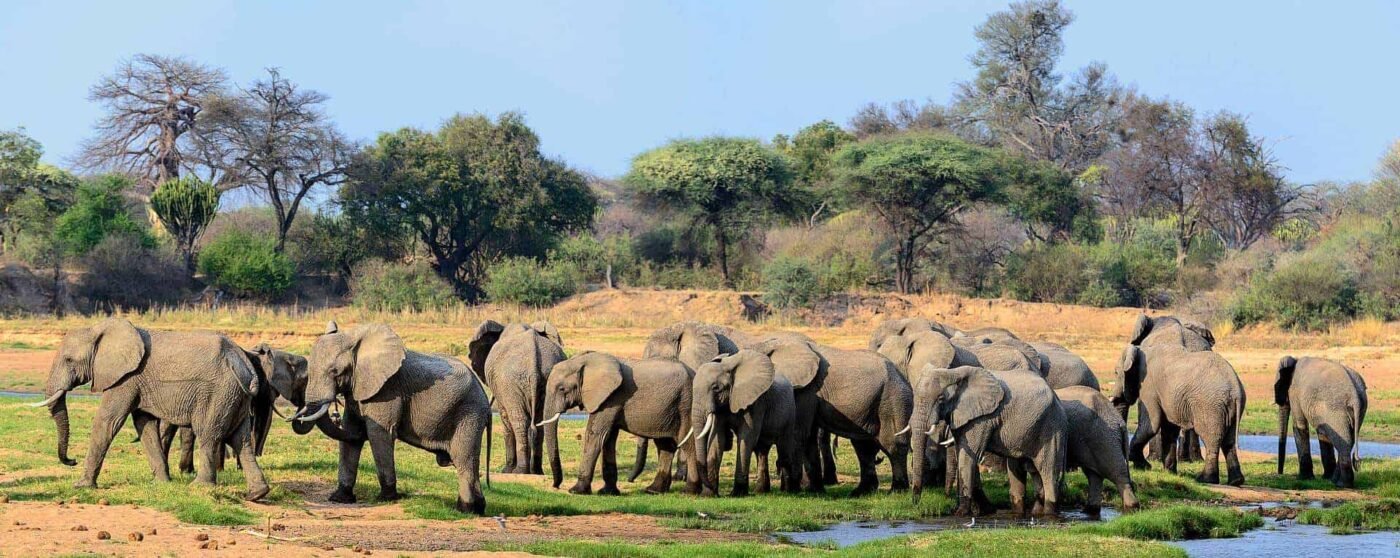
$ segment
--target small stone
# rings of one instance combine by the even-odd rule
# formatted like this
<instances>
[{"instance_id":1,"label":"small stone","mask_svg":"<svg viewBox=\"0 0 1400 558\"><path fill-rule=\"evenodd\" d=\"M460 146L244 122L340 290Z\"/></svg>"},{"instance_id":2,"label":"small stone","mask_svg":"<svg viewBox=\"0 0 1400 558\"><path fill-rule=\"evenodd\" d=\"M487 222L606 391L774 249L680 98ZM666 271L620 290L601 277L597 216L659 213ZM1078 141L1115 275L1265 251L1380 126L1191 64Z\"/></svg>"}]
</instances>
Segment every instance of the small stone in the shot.
<instances>
[{"instance_id":1,"label":"small stone","mask_svg":"<svg viewBox=\"0 0 1400 558\"><path fill-rule=\"evenodd\" d=\"M105 531L99 531L95 537L99 540L110 540L111 536L109 532Z\"/></svg>"},{"instance_id":2,"label":"small stone","mask_svg":"<svg viewBox=\"0 0 1400 558\"><path fill-rule=\"evenodd\" d=\"M235 540L231 540L226 543L226 546L233 546L237 544Z\"/></svg>"},{"instance_id":3,"label":"small stone","mask_svg":"<svg viewBox=\"0 0 1400 558\"><path fill-rule=\"evenodd\" d=\"M211 540L207 540L200 545L198 549L207 550L218 550L219 546L217 541Z\"/></svg>"},{"instance_id":4,"label":"small stone","mask_svg":"<svg viewBox=\"0 0 1400 558\"><path fill-rule=\"evenodd\" d=\"M16 526L21 526L25 525L24 523L18 520L14 520L12 524Z\"/></svg>"},{"instance_id":5,"label":"small stone","mask_svg":"<svg viewBox=\"0 0 1400 558\"><path fill-rule=\"evenodd\" d=\"M80 532L84 531L88 531L87 527L83 525L78 525L71 528L72 531L76 531Z\"/></svg>"},{"instance_id":6,"label":"small stone","mask_svg":"<svg viewBox=\"0 0 1400 558\"><path fill-rule=\"evenodd\" d=\"M136 532L133 532L128 535L128 540L135 542L140 542L144 540L144 535L140 531Z\"/></svg>"},{"instance_id":7,"label":"small stone","mask_svg":"<svg viewBox=\"0 0 1400 558\"><path fill-rule=\"evenodd\" d=\"M147 534L153 536L157 535L158 533L157 529L153 528L151 528L148 532Z\"/></svg>"},{"instance_id":8,"label":"small stone","mask_svg":"<svg viewBox=\"0 0 1400 558\"><path fill-rule=\"evenodd\" d=\"M109 505L109 501L107 499L103 498L98 500L97 504L100 506L105 506Z\"/></svg>"},{"instance_id":9,"label":"small stone","mask_svg":"<svg viewBox=\"0 0 1400 558\"><path fill-rule=\"evenodd\" d=\"M372 551L368 549L364 549L362 553L364 555L369 556L367 555L372 555Z\"/></svg>"},{"instance_id":10,"label":"small stone","mask_svg":"<svg viewBox=\"0 0 1400 558\"><path fill-rule=\"evenodd\" d=\"M325 551L333 551L334 547L332 545L326 544L328 545L322 545L321 549Z\"/></svg>"},{"instance_id":11,"label":"small stone","mask_svg":"<svg viewBox=\"0 0 1400 558\"><path fill-rule=\"evenodd\" d=\"M195 535L194 540L199 541L205 541L209 540L209 535L204 533L200 533Z\"/></svg>"},{"instance_id":12,"label":"small stone","mask_svg":"<svg viewBox=\"0 0 1400 558\"><path fill-rule=\"evenodd\" d=\"M0 494L0 504L4 504L9 502L9 498L8 495L4 494Z\"/></svg>"}]
</instances>

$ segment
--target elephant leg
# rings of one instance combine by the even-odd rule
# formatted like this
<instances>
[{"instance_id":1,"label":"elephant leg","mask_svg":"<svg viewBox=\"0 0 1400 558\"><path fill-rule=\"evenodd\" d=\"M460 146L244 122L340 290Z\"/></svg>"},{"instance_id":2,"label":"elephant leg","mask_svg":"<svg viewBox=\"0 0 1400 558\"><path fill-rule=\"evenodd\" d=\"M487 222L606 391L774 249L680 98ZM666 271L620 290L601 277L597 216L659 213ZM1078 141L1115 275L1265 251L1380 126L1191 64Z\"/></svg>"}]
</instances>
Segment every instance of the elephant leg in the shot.
<instances>
[{"instance_id":1,"label":"elephant leg","mask_svg":"<svg viewBox=\"0 0 1400 558\"><path fill-rule=\"evenodd\" d=\"M679 452L684 458L683 462L686 472L686 485L685 492L688 494L697 495L702 492L701 482L703 473L702 468L703 457L697 455L695 449L695 443L692 441L685 444L679 448Z\"/></svg>"},{"instance_id":2,"label":"elephant leg","mask_svg":"<svg viewBox=\"0 0 1400 558\"><path fill-rule=\"evenodd\" d=\"M945 481L944 491L945 495L952 496L956 495L958 479L959 463L959 452L955 445L953 448L944 448L943 452L945 461L945 470L944 477Z\"/></svg>"},{"instance_id":3,"label":"elephant leg","mask_svg":"<svg viewBox=\"0 0 1400 558\"><path fill-rule=\"evenodd\" d=\"M195 474L194 457L196 442L194 431L191 427L186 426L184 427L178 427L178 433L180 437L180 458L178 466L180 474L190 475Z\"/></svg>"},{"instance_id":4,"label":"elephant leg","mask_svg":"<svg viewBox=\"0 0 1400 558\"><path fill-rule=\"evenodd\" d=\"M1039 492L1040 496L1037 503L1038 509L1032 511L1043 516L1055 516L1058 510L1058 501L1063 475L1063 463L1060 456L1065 455L1059 443L1053 441L1043 446L1034 460L1035 472L1038 476L1040 488Z\"/></svg>"},{"instance_id":5,"label":"elephant leg","mask_svg":"<svg viewBox=\"0 0 1400 558\"><path fill-rule=\"evenodd\" d=\"M879 451L878 443L873 440L856 440L852 439L851 445L856 454L860 469L860 479L858 485L851 493L851 497L859 497L874 491L878 488L879 481L877 472L875 459Z\"/></svg>"},{"instance_id":6,"label":"elephant leg","mask_svg":"<svg viewBox=\"0 0 1400 558\"><path fill-rule=\"evenodd\" d=\"M343 441L339 443L339 463L337 483L337 489L329 496L328 501L336 503L356 503L354 488L357 481L358 467L364 442L362 439L355 441Z\"/></svg>"},{"instance_id":7,"label":"elephant leg","mask_svg":"<svg viewBox=\"0 0 1400 558\"><path fill-rule=\"evenodd\" d=\"M602 471L604 486L598 494L605 495L621 495L620 491L617 486L618 476L616 446L619 430L613 429L604 440Z\"/></svg>"},{"instance_id":8,"label":"elephant leg","mask_svg":"<svg viewBox=\"0 0 1400 558\"><path fill-rule=\"evenodd\" d=\"M1173 474L1177 474L1179 461L1178 456L1178 452L1171 450L1177 446L1180 439L1181 429L1177 426L1168 422L1163 421L1159 431L1158 439L1161 441L1164 451L1162 453L1162 463L1165 470Z\"/></svg>"},{"instance_id":9,"label":"elephant leg","mask_svg":"<svg viewBox=\"0 0 1400 558\"><path fill-rule=\"evenodd\" d=\"M138 411L132 414L134 425L137 430L150 467L155 479L160 482L169 482L170 478L167 458L161 443L160 420L151 415Z\"/></svg>"},{"instance_id":10,"label":"elephant leg","mask_svg":"<svg viewBox=\"0 0 1400 558\"><path fill-rule=\"evenodd\" d=\"M107 452L114 438L121 429L135 405L132 397L128 395L114 396L110 399L105 394L94 418L83 475L75 484L75 488L95 488L99 474Z\"/></svg>"},{"instance_id":11,"label":"elephant leg","mask_svg":"<svg viewBox=\"0 0 1400 558\"><path fill-rule=\"evenodd\" d=\"M736 439L735 470L731 495L737 497L747 496L749 492L749 474L754 452L754 429L746 428L737 433Z\"/></svg>"},{"instance_id":12,"label":"elephant leg","mask_svg":"<svg viewBox=\"0 0 1400 558\"><path fill-rule=\"evenodd\" d=\"M1198 482L1210 484L1220 484L1219 463L1219 458L1220 450L1219 441L1220 437L1209 433L1202 433L1202 438L1205 443L1205 449L1203 453L1204 460L1204 465L1201 473L1197 478Z\"/></svg>"},{"instance_id":13,"label":"elephant leg","mask_svg":"<svg viewBox=\"0 0 1400 558\"><path fill-rule=\"evenodd\" d=\"M898 430L890 427L882 427L878 440L882 450L888 458L891 466L891 492L898 492L908 490L909 486L908 458L909 448L908 444L900 442L894 434Z\"/></svg>"},{"instance_id":14,"label":"elephant leg","mask_svg":"<svg viewBox=\"0 0 1400 558\"><path fill-rule=\"evenodd\" d=\"M634 465L627 480L629 483L637 480L645 468L646 458L649 445L649 439L638 436L634 436L635 440L636 454L634 461Z\"/></svg>"},{"instance_id":15,"label":"elephant leg","mask_svg":"<svg viewBox=\"0 0 1400 558\"><path fill-rule=\"evenodd\" d=\"M1221 444L1221 450L1224 454L1226 460L1227 472L1227 484L1234 486L1243 486L1244 482L1244 476L1239 461L1236 444L1236 437L1234 433L1227 433L1223 438Z\"/></svg>"},{"instance_id":16,"label":"elephant leg","mask_svg":"<svg viewBox=\"0 0 1400 558\"><path fill-rule=\"evenodd\" d=\"M211 428L199 426L194 428L194 437L199 440L198 451L200 458L201 464L196 473L195 484L217 485L219 466L219 462L222 458L222 451L223 443L220 436Z\"/></svg>"},{"instance_id":17,"label":"elephant leg","mask_svg":"<svg viewBox=\"0 0 1400 558\"><path fill-rule=\"evenodd\" d=\"M1338 440L1338 443L1333 444L1337 458L1333 478L1334 485L1341 488L1350 488L1354 487L1354 476L1356 464L1352 460L1352 444L1357 443L1356 441Z\"/></svg>"},{"instance_id":18,"label":"elephant leg","mask_svg":"<svg viewBox=\"0 0 1400 558\"><path fill-rule=\"evenodd\" d=\"M230 447L237 457L238 463L244 474L247 491L245 498L249 501L257 501L267 495L270 489L265 479L264 474L256 460L256 450L253 440L251 418L245 418L237 431L227 439Z\"/></svg>"},{"instance_id":19,"label":"elephant leg","mask_svg":"<svg viewBox=\"0 0 1400 558\"><path fill-rule=\"evenodd\" d=\"M835 485L840 483L836 470L835 453L835 443L838 443L838 438L833 437L829 431L821 429L820 445L823 485Z\"/></svg>"},{"instance_id":20,"label":"elephant leg","mask_svg":"<svg viewBox=\"0 0 1400 558\"><path fill-rule=\"evenodd\" d=\"M984 515L995 511L985 499L985 494L982 492L979 465L982 456L960 440L958 450L959 502L955 515Z\"/></svg>"},{"instance_id":21,"label":"elephant leg","mask_svg":"<svg viewBox=\"0 0 1400 558\"><path fill-rule=\"evenodd\" d=\"M820 441L814 426L801 435L801 441L798 450L801 454L803 477L806 483L807 491L811 493L823 493L825 486L821 464L821 458L818 446Z\"/></svg>"},{"instance_id":22,"label":"elephant leg","mask_svg":"<svg viewBox=\"0 0 1400 558\"><path fill-rule=\"evenodd\" d=\"M674 440L666 439L659 439L655 441L658 453L658 465L656 474L653 481L644 491L651 494L663 494L668 492L673 479L673 472L674 456L676 452L676 445Z\"/></svg>"},{"instance_id":23,"label":"elephant leg","mask_svg":"<svg viewBox=\"0 0 1400 558\"><path fill-rule=\"evenodd\" d=\"M1323 433L1319 433L1319 456L1321 461L1323 472L1323 477L1330 481L1335 481L1337 468L1337 459L1334 445L1330 441Z\"/></svg>"},{"instance_id":24,"label":"elephant leg","mask_svg":"<svg viewBox=\"0 0 1400 558\"><path fill-rule=\"evenodd\" d=\"M756 451L755 455L757 459L757 485L754 491L757 494L765 494L770 492L771 488L771 481L769 467L769 452L771 448L766 447Z\"/></svg>"},{"instance_id":25,"label":"elephant leg","mask_svg":"<svg viewBox=\"0 0 1400 558\"><path fill-rule=\"evenodd\" d=\"M1083 511L1089 518L1097 520L1101 516L1103 477L1085 467L1084 472L1087 482L1087 489L1086 500Z\"/></svg>"},{"instance_id":26,"label":"elephant leg","mask_svg":"<svg viewBox=\"0 0 1400 558\"><path fill-rule=\"evenodd\" d=\"M481 458L481 435L484 431L484 423L489 419L489 415L478 417L477 421L467 420L459 423L455 431L448 450L455 466L459 485L456 506L457 511L485 516L486 501L480 485Z\"/></svg>"},{"instance_id":27,"label":"elephant leg","mask_svg":"<svg viewBox=\"0 0 1400 558\"><path fill-rule=\"evenodd\" d=\"M505 464L501 471L504 473L513 473L517 466L517 442L516 429L514 424L506 410L502 407L500 411L500 417L503 433L502 437L503 441L502 446L504 450L505 458Z\"/></svg>"},{"instance_id":28,"label":"elephant leg","mask_svg":"<svg viewBox=\"0 0 1400 558\"><path fill-rule=\"evenodd\" d=\"M397 489L397 480L395 458L395 436L381 424L372 421L367 423L367 433L380 487L379 501L393 501L399 499L400 495Z\"/></svg>"},{"instance_id":29,"label":"elephant leg","mask_svg":"<svg viewBox=\"0 0 1400 558\"><path fill-rule=\"evenodd\" d=\"M1298 480L1309 480L1314 478L1314 471L1311 453L1309 426L1300 411L1294 425L1294 435L1296 452L1299 463L1299 469Z\"/></svg>"},{"instance_id":30,"label":"elephant leg","mask_svg":"<svg viewBox=\"0 0 1400 558\"><path fill-rule=\"evenodd\" d=\"M1008 474L1008 488L1012 513L1019 516L1025 516L1029 510L1026 505L1025 499L1026 495L1026 469L1021 459L1008 459L1005 461Z\"/></svg>"},{"instance_id":31,"label":"elephant leg","mask_svg":"<svg viewBox=\"0 0 1400 558\"><path fill-rule=\"evenodd\" d=\"M1139 421L1129 448L1129 458L1134 468L1145 470L1152 468L1149 462L1143 455L1144 449L1157 434L1157 430L1151 417L1145 412L1143 407L1139 407Z\"/></svg>"},{"instance_id":32,"label":"elephant leg","mask_svg":"<svg viewBox=\"0 0 1400 558\"><path fill-rule=\"evenodd\" d=\"M1203 458L1200 436L1194 428L1184 431L1178 442L1179 451L1178 462L1200 462Z\"/></svg>"}]
</instances>

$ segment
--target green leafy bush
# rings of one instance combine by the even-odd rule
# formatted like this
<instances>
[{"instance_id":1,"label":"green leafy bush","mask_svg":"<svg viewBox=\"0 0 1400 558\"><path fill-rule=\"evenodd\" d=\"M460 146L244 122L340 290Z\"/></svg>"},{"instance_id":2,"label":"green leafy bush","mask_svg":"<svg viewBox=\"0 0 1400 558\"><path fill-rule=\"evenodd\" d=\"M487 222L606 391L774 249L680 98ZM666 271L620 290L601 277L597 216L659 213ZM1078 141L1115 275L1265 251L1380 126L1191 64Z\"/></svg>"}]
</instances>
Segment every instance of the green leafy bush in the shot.
<instances>
[{"instance_id":1,"label":"green leafy bush","mask_svg":"<svg viewBox=\"0 0 1400 558\"><path fill-rule=\"evenodd\" d=\"M550 254L549 260L557 265L569 265L577 272L581 280L598 283L606 283L610 276L614 283L624 277L631 277L635 271L637 260L633 247L632 237L627 234L608 235L601 239L591 235L579 235L567 238L558 245Z\"/></svg>"},{"instance_id":2,"label":"green leafy bush","mask_svg":"<svg viewBox=\"0 0 1400 558\"><path fill-rule=\"evenodd\" d=\"M207 276L210 283L235 295L272 298L282 294L292 285L295 273L295 265L289 257L276 251L276 239L269 235L262 235L236 230L231 230L213 239L199 254L198 269Z\"/></svg>"},{"instance_id":3,"label":"green leafy bush","mask_svg":"<svg viewBox=\"0 0 1400 558\"><path fill-rule=\"evenodd\" d=\"M131 180L119 175L105 175L83 182L77 189L75 202L54 221L54 234L69 255L83 255L91 250L110 234L133 235L141 240L142 246L153 247L155 243L153 238L130 214L123 192L131 186Z\"/></svg>"},{"instance_id":4,"label":"green leafy bush","mask_svg":"<svg viewBox=\"0 0 1400 558\"><path fill-rule=\"evenodd\" d=\"M1069 242L1049 245L1011 256L1008 261L1006 286L1012 296L1020 300L1043 302L1073 302L1078 300L1081 288L1086 284L1086 272L1089 263L1082 248Z\"/></svg>"},{"instance_id":5,"label":"green leafy bush","mask_svg":"<svg viewBox=\"0 0 1400 558\"><path fill-rule=\"evenodd\" d=\"M144 310L157 306L172 306L180 303L188 285L186 271L181 255L166 247L151 248L145 245L142 238L129 234L109 234L80 260L87 272L79 277L76 294L87 299L94 308L106 312L115 311L119 309Z\"/></svg>"},{"instance_id":6,"label":"green leafy bush","mask_svg":"<svg viewBox=\"0 0 1400 558\"><path fill-rule=\"evenodd\" d=\"M381 260L370 260L356 267L350 282L350 287L353 306L372 310L393 312L412 311L423 311L447 307L456 303L457 299L450 284L435 273L426 263L418 262L406 264L385 262Z\"/></svg>"},{"instance_id":7,"label":"green leafy bush","mask_svg":"<svg viewBox=\"0 0 1400 558\"><path fill-rule=\"evenodd\" d=\"M546 266L531 258L518 257L504 259L490 267L484 287L486 294L491 301L513 303L527 306L544 307L573 294L578 290L578 281L572 269L566 265Z\"/></svg>"},{"instance_id":8,"label":"green leafy bush","mask_svg":"<svg viewBox=\"0 0 1400 558\"><path fill-rule=\"evenodd\" d=\"M789 309L809 306L827 293L814 265L807 260L790 257L780 257L773 260L764 267L762 275L762 284L765 294L763 298L766 303L780 309Z\"/></svg>"},{"instance_id":9,"label":"green leafy bush","mask_svg":"<svg viewBox=\"0 0 1400 558\"><path fill-rule=\"evenodd\" d=\"M1355 316L1358 309L1358 293L1353 274L1336 261L1323 257L1307 255L1281 265L1270 273L1260 274L1235 300L1230 311L1234 324L1238 327L1258 322L1271 321L1289 329L1316 330L1324 329L1328 324Z\"/></svg>"}]
</instances>

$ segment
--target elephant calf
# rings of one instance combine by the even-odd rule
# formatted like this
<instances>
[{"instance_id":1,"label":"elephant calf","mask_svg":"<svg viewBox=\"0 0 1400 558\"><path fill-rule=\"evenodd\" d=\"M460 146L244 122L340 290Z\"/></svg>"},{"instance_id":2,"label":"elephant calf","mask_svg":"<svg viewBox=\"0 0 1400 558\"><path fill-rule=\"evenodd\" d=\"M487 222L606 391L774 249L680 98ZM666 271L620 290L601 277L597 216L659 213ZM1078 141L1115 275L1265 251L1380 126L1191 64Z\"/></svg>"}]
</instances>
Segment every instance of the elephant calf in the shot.
<instances>
[{"instance_id":1,"label":"elephant calf","mask_svg":"<svg viewBox=\"0 0 1400 558\"><path fill-rule=\"evenodd\" d=\"M691 424L705 424L694 438L695 454L705 459L703 495L717 494L723 443L720 439L732 433L737 439L737 452L732 495L747 495L750 464L755 453L761 457L757 493L769 493L768 451L776 445L781 487L788 492L797 492L800 488L801 469L796 432L796 406L792 385L786 378L775 373L772 361L765 355L753 350L745 349L701 366L694 375Z\"/></svg>"},{"instance_id":2,"label":"elephant calf","mask_svg":"<svg viewBox=\"0 0 1400 558\"><path fill-rule=\"evenodd\" d=\"M1124 510L1136 510L1139 505L1127 460L1129 439L1124 421L1108 399L1097 390L1082 386L1072 386L1055 391L1066 416L1068 445L1066 469L1082 468L1088 482L1088 492L1084 510L1091 518L1098 518L1101 510L1103 480L1108 479L1119 490Z\"/></svg>"},{"instance_id":3,"label":"elephant calf","mask_svg":"<svg viewBox=\"0 0 1400 558\"><path fill-rule=\"evenodd\" d=\"M1359 432L1364 421L1368 404L1365 380L1356 371L1339 363L1326 359L1307 357L1300 359L1285 355L1279 362L1274 386L1275 402L1279 408L1278 473L1283 474L1286 448L1286 434L1292 409L1298 409L1293 426L1299 461L1299 479L1314 478L1310 449L1309 428L1315 429L1318 436L1324 475L1337 487L1354 488L1356 470L1359 464Z\"/></svg>"}]
</instances>

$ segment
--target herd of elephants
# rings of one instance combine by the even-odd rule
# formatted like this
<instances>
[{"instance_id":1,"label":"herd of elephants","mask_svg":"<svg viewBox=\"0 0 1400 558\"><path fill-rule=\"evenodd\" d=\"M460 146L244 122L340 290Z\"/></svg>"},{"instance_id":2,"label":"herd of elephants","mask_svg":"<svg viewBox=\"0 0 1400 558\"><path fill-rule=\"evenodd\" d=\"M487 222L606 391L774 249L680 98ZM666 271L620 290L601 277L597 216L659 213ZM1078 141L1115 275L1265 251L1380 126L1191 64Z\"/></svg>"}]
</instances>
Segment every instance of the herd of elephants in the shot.
<instances>
[{"instance_id":1,"label":"herd of elephants","mask_svg":"<svg viewBox=\"0 0 1400 558\"><path fill-rule=\"evenodd\" d=\"M562 413L580 408L588 415L574 494L590 494L595 466L602 456L603 494L618 494L616 440L623 431L640 439L632 480L643 470L649 443L659 452L651 493L665 493L679 468L688 493L715 495L724 451L736 451L732 494L744 495L757 456L756 493L770 490L768 455L774 447L781 491L820 491L836 481L833 438L846 438L860 462L855 496L877 490L881 460L891 467L891 490L910 490L916 503L925 484L940 484L957 498L959 515L994 511L981 488L980 467L1006 468L1014 513L1054 514L1065 471L1081 469L1088 480L1087 513L1099 514L1104 479L1116 486L1125 510L1139 506L1129 467L1147 468L1146 448L1173 473L1179 460L1204 459L1200 482L1220 483L1219 456L1224 453L1228 484L1244 483L1236 448L1246 393L1232 365L1212 349L1215 338L1205 326L1181 318L1139 317L1115 366L1116 380L1107 396L1083 359L1056 343L1027 343L1001 327L962 331L922 317L885 321L873 332L868 351L824 346L797 332L757 336L726 326L684 321L654 332L638 361L586 350L567 359L558 329L545 322L503 325L487 319L470 338L467 360L410 350L388 325L373 324L341 329L332 321L305 357L261 345L247 351L218 333L151 331L117 317L65 334L47 381L45 402L58 428L57 458L70 466L67 392L88 383L101 394L79 487L94 487L107 450L130 415L156 480L169 481L168 455L177 432L181 434L183 471L196 470L196 482L213 484L227 449L236 455L253 501L269 492L258 461L281 396L298 409L288 420L299 435L315 429L339 442L339 481L330 501L352 503L361 449L369 441L383 501L398 498L394 453L397 440L431 452L442 467L454 467L458 477L457 509L482 515L486 504L479 482L483 436L489 461L493 407L503 422L506 473L541 474L547 457L556 489L562 481L557 431ZM1352 486L1367 399L1364 381L1352 368L1322 358L1280 359L1273 395L1279 408L1279 472L1291 413L1302 478L1313 476L1308 437L1311 429L1319 437L1324 475L1340 486ZM1131 406L1138 407L1138 428L1130 440L1125 423ZM193 466L195 440L200 440L200 467Z\"/></svg>"}]
</instances>

